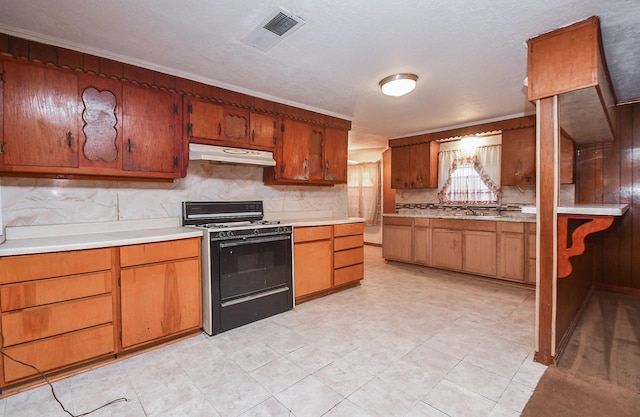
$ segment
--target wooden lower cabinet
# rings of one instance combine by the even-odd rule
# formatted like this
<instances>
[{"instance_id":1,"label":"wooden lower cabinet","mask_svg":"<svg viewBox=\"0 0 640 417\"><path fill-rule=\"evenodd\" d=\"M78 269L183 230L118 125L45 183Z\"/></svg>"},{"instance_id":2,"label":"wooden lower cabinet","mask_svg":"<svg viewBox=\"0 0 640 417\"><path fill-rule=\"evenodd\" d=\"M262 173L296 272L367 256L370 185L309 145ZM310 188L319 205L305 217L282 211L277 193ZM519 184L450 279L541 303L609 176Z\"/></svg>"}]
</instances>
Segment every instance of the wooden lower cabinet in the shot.
<instances>
[{"instance_id":1,"label":"wooden lower cabinet","mask_svg":"<svg viewBox=\"0 0 640 417\"><path fill-rule=\"evenodd\" d=\"M296 301L302 299L307 296L330 289L332 285L333 266L332 262L333 254L333 234L332 225L322 226L294 227L294 284Z\"/></svg>"},{"instance_id":2,"label":"wooden lower cabinet","mask_svg":"<svg viewBox=\"0 0 640 417\"><path fill-rule=\"evenodd\" d=\"M525 266L526 262L525 253L525 246L524 223L509 223L505 222L499 224L499 278L521 282L525 282Z\"/></svg>"},{"instance_id":3,"label":"wooden lower cabinet","mask_svg":"<svg viewBox=\"0 0 640 417\"><path fill-rule=\"evenodd\" d=\"M464 231L464 243L463 252L464 256L463 263L463 270L466 272L489 276L496 276L497 272L497 263L496 252L497 248L496 241L496 232L486 231Z\"/></svg>"},{"instance_id":4,"label":"wooden lower cabinet","mask_svg":"<svg viewBox=\"0 0 640 417\"><path fill-rule=\"evenodd\" d=\"M462 268L462 230L445 229L437 228L432 228L432 266L448 269L461 270Z\"/></svg>"},{"instance_id":5,"label":"wooden lower cabinet","mask_svg":"<svg viewBox=\"0 0 640 417\"><path fill-rule=\"evenodd\" d=\"M115 284L112 248L0 257L0 319L6 352L18 360L34 365L47 374L111 355L116 354L116 331L117 321L114 313L115 295L113 290ZM20 383L39 376L35 370L3 357L0 378L0 387Z\"/></svg>"},{"instance_id":6,"label":"wooden lower cabinet","mask_svg":"<svg viewBox=\"0 0 640 417\"><path fill-rule=\"evenodd\" d=\"M412 224L413 219L408 217L384 217L383 222L383 257L388 260L407 262L412 262Z\"/></svg>"},{"instance_id":7,"label":"wooden lower cabinet","mask_svg":"<svg viewBox=\"0 0 640 417\"><path fill-rule=\"evenodd\" d=\"M179 334L200 328L202 324L201 291L200 238L188 239L120 247L120 255L122 267L121 273L120 294L121 323L122 329L121 341L123 350L129 348L155 341L161 338Z\"/></svg>"},{"instance_id":8,"label":"wooden lower cabinet","mask_svg":"<svg viewBox=\"0 0 640 417\"><path fill-rule=\"evenodd\" d=\"M356 283L364 278L364 241L363 237L364 227L364 223L350 223L348 224L339 224L333 226L334 242L334 260L333 287L343 286Z\"/></svg>"},{"instance_id":9,"label":"wooden lower cabinet","mask_svg":"<svg viewBox=\"0 0 640 417\"><path fill-rule=\"evenodd\" d=\"M161 342L171 337L192 331L197 332L201 325L200 237L156 243L84 250L0 257L0 320L6 353L19 360L34 365L47 375L66 372L84 367L97 361L113 359L116 354L153 342ZM39 382L41 378L35 370L2 357L0 361L0 390L13 389ZM118 271L122 272L119 284Z\"/></svg>"},{"instance_id":10,"label":"wooden lower cabinet","mask_svg":"<svg viewBox=\"0 0 640 417\"><path fill-rule=\"evenodd\" d=\"M294 279L295 297L297 304L308 300L356 285L364 278L364 224L360 222L321 226L294 227Z\"/></svg>"},{"instance_id":11,"label":"wooden lower cabinet","mask_svg":"<svg viewBox=\"0 0 640 417\"><path fill-rule=\"evenodd\" d=\"M420 218L414 219L413 238L414 246L413 244L414 259L415 263L428 266L431 266L431 246L432 240L431 238L430 219Z\"/></svg>"},{"instance_id":12,"label":"wooden lower cabinet","mask_svg":"<svg viewBox=\"0 0 640 417\"><path fill-rule=\"evenodd\" d=\"M535 284L535 224L531 223L507 221L405 217L389 216L384 218L383 227L383 257L388 260L394 260L508 280Z\"/></svg>"}]
</instances>

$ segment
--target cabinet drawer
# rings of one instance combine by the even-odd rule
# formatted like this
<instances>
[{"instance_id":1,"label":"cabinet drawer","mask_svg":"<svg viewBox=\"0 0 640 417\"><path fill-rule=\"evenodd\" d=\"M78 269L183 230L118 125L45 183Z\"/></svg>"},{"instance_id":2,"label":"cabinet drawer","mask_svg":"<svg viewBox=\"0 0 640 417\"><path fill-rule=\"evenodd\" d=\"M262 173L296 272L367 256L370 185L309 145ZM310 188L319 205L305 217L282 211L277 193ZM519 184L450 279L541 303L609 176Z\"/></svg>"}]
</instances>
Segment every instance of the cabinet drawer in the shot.
<instances>
[{"instance_id":1,"label":"cabinet drawer","mask_svg":"<svg viewBox=\"0 0 640 417\"><path fill-rule=\"evenodd\" d=\"M334 250L337 251L358 247L362 247L364 243L362 234L358 235L341 237L334 238Z\"/></svg>"},{"instance_id":2,"label":"cabinet drawer","mask_svg":"<svg viewBox=\"0 0 640 417\"><path fill-rule=\"evenodd\" d=\"M364 275L364 268L362 263L335 270L334 275L334 286L337 286L352 282L363 279Z\"/></svg>"},{"instance_id":3,"label":"cabinet drawer","mask_svg":"<svg viewBox=\"0 0 640 417\"><path fill-rule=\"evenodd\" d=\"M51 279L21 284L7 285L0 288L0 304L3 312L26 308L87 297L101 294L110 293L112 289L112 276L111 271L106 272L78 275L56 279Z\"/></svg>"},{"instance_id":4,"label":"cabinet drawer","mask_svg":"<svg viewBox=\"0 0 640 417\"><path fill-rule=\"evenodd\" d=\"M200 238L191 238L189 239L173 240L169 241L136 245L124 246L120 248L121 267L161 262L185 258L196 257L200 255Z\"/></svg>"},{"instance_id":5,"label":"cabinet drawer","mask_svg":"<svg viewBox=\"0 0 640 417\"><path fill-rule=\"evenodd\" d=\"M498 222L498 225L500 232L520 233L524 233L524 223L514 222Z\"/></svg>"},{"instance_id":6,"label":"cabinet drawer","mask_svg":"<svg viewBox=\"0 0 640 417\"><path fill-rule=\"evenodd\" d=\"M364 230L364 223L349 223L347 224L338 224L334 225L334 237L343 236L355 235L359 234L363 234Z\"/></svg>"},{"instance_id":7,"label":"cabinet drawer","mask_svg":"<svg viewBox=\"0 0 640 417\"><path fill-rule=\"evenodd\" d=\"M113 307L112 296L110 294L91 298L61 303L4 314L1 320L6 346L27 342L111 322L113 318Z\"/></svg>"},{"instance_id":8,"label":"cabinet drawer","mask_svg":"<svg viewBox=\"0 0 640 417\"><path fill-rule=\"evenodd\" d=\"M6 353L19 360L32 364L44 372L106 355L115 353L114 336L114 325L108 324L33 342L6 348ZM3 361L5 382L9 382L33 375L36 375L36 371L29 367L14 362L4 357Z\"/></svg>"},{"instance_id":9,"label":"cabinet drawer","mask_svg":"<svg viewBox=\"0 0 640 417\"><path fill-rule=\"evenodd\" d=\"M384 217L383 220L383 224L386 225L396 225L411 226L412 224L412 218L408 217Z\"/></svg>"},{"instance_id":10,"label":"cabinet drawer","mask_svg":"<svg viewBox=\"0 0 640 417\"><path fill-rule=\"evenodd\" d=\"M4 284L71 275L100 271L110 270L112 265L111 248L103 249L96 249L28 255L9 256L0 258L0 284Z\"/></svg>"},{"instance_id":11,"label":"cabinet drawer","mask_svg":"<svg viewBox=\"0 0 640 417\"><path fill-rule=\"evenodd\" d=\"M496 221L482 220L468 220L446 219L431 219L431 227L434 228L457 229L462 230L487 231L496 231Z\"/></svg>"},{"instance_id":12,"label":"cabinet drawer","mask_svg":"<svg viewBox=\"0 0 640 417\"><path fill-rule=\"evenodd\" d=\"M351 249L338 252L334 253L334 269L336 269L355 264L359 263L363 263L364 255L364 251L362 247L359 248Z\"/></svg>"},{"instance_id":13,"label":"cabinet drawer","mask_svg":"<svg viewBox=\"0 0 640 417\"><path fill-rule=\"evenodd\" d=\"M414 226L419 227L429 227L430 225L430 219L428 218L415 218L414 221Z\"/></svg>"},{"instance_id":14,"label":"cabinet drawer","mask_svg":"<svg viewBox=\"0 0 640 417\"><path fill-rule=\"evenodd\" d=\"M294 227L294 243L327 239L331 239L333 235L333 230L332 226L309 226L305 227Z\"/></svg>"}]
</instances>

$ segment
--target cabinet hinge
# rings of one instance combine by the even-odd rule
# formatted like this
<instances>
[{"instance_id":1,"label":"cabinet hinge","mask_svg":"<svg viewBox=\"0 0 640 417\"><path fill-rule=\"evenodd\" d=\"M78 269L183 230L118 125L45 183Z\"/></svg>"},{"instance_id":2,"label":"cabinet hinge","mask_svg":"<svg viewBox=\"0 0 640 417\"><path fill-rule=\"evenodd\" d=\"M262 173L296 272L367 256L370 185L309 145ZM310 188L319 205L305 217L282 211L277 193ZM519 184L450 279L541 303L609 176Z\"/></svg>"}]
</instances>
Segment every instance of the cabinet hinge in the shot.
<instances>
[{"instance_id":1,"label":"cabinet hinge","mask_svg":"<svg viewBox=\"0 0 640 417\"><path fill-rule=\"evenodd\" d=\"M5 152L5 145L4 143L0 143L0 154L4 154Z\"/></svg>"},{"instance_id":2,"label":"cabinet hinge","mask_svg":"<svg viewBox=\"0 0 640 417\"><path fill-rule=\"evenodd\" d=\"M0 81L4 81L4 72L0 72Z\"/></svg>"},{"instance_id":3,"label":"cabinet hinge","mask_svg":"<svg viewBox=\"0 0 640 417\"><path fill-rule=\"evenodd\" d=\"M277 138L275 135L273 138L273 144L276 145L277 143Z\"/></svg>"},{"instance_id":4,"label":"cabinet hinge","mask_svg":"<svg viewBox=\"0 0 640 417\"><path fill-rule=\"evenodd\" d=\"M174 104L173 107L174 113L177 114L178 114L179 108L178 104Z\"/></svg>"},{"instance_id":5,"label":"cabinet hinge","mask_svg":"<svg viewBox=\"0 0 640 417\"><path fill-rule=\"evenodd\" d=\"M281 125L281 132L284 132L285 131L285 127L284 123L282 124Z\"/></svg>"},{"instance_id":6,"label":"cabinet hinge","mask_svg":"<svg viewBox=\"0 0 640 417\"><path fill-rule=\"evenodd\" d=\"M179 160L177 156L174 156L173 159L173 166L176 167L179 165Z\"/></svg>"},{"instance_id":7,"label":"cabinet hinge","mask_svg":"<svg viewBox=\"0 0 640 417\"><path fill-rule=\"evenodd\" d=\"M192 103L188 103L187 108L188 113L192 113L193 111Z\"/></svg>"},{"instance_id":8,"label":"cabinet hinge","mask_svg":"<svg viewBox=\"0 0 640 417\"><path fill-rule=\"evenodd\" d=\"M192 123L188 123L187 126L187 132L190 134L194 133L193 132L193 127Z\"/></svg>"},{"instance_id":9,"label":"cabinet hinge","mask_svg":"<svg viewBox=\"0 0 640 417\"><path fill-rule=\"evenodd\" d=\"M121 287L121 277L118 277L118 286Z\"/></svg>"}]
</instances>

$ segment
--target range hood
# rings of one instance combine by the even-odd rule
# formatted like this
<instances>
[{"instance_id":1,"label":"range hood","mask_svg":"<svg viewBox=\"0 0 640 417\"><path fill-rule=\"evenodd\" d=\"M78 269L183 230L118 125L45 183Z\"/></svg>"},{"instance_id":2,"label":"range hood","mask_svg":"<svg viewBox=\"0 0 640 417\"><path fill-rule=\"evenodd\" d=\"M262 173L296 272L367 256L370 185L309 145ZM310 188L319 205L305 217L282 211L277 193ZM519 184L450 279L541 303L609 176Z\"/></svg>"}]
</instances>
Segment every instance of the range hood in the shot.
<instances>
[{"instance_id":1,"label":"range hood","mask_svg":"<svg viewBox=\"0 0 640 417\"><path fill-rule=\"evenodd\" d=\"M276 162L273 157L273 152L243 149L230 147L189 143L189 157L190 161L207 161L228 164L259 166L275 166Z\"/></svg>"}]
</instances>

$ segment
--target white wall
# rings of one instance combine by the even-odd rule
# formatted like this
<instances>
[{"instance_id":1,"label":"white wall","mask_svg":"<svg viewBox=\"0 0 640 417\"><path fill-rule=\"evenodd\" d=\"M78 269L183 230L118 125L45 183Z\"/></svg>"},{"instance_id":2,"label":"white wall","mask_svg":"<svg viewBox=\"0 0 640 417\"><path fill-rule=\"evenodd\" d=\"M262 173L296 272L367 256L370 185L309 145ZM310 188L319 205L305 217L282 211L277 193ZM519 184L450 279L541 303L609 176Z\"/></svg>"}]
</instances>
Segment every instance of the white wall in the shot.
<instances>
[{"instance_id":1,"label":"white wall","mask_svg":"<svg viewBox=\"0 0 640 417\"><path fill-rule=\"evenodd\" d=\"M239 200L264 200L265 213L297 211L332 211L334 216L343 217L347 215L347 185L338 185L330 187L296 186L265 186L262 181L262 168L201 163L191 163L186 177L170 183L160 183L117 181L63 180L3 177L0 192L0 214L4 220L4 226L37 225L181 217L181 201L209 200L216 201Z\"/></svg>"}]
</instances>

